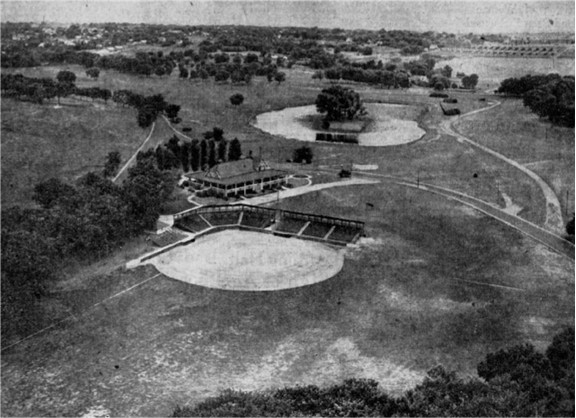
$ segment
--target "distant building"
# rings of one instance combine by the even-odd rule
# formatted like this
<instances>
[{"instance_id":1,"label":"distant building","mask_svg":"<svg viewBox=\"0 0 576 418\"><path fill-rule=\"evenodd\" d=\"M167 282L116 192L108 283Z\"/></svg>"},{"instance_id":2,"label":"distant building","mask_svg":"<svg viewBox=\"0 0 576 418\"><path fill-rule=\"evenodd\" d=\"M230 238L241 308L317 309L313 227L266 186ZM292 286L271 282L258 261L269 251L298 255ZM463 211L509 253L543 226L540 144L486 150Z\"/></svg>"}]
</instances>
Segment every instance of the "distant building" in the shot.
<instances>
[{"instance_id":1,"label":"distant building","mask_svg":"<svg viewBox=\"0 0 576 418\"><path fill-rule=\"evenodd\" d=\"M223 197L227 197L232 195L245 194L248 192L261 192L261 191L286 184L290 173L284 171L272 169L262 158L247 158L245 159L218 164L204 172L200 173L195 173L187 175L188 178L215 190L217 194Z\"/></svg>"}]
</instances>

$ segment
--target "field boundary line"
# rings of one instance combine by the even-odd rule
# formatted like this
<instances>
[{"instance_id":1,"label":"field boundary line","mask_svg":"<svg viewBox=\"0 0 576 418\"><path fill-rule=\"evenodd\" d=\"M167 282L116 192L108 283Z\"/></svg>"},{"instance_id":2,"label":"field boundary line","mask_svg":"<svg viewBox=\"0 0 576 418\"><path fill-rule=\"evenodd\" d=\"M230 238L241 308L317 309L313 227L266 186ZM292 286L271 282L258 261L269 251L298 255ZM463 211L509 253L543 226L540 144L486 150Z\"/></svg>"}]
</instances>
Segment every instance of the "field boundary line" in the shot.
<instances>
[{"instance_id":1,"label":"field boundary line","mask_svg":"<svg viewBox=\"0 0 576 418\"><path fill-rule=\"evenodd\" d=\"M156 122L152 122L152 127L148 135L144 140L140 146L126 163L112 180L114 184L120 176L128 167L137 156L137 155L143 148L147 143L152 136L153 133L156 125Z\"/></svg>"},{"instance_id":2,"label":"field boundary line","mask_svg":"<svg viewBox=\"0 0 576 418\"><path fill-rule=\"evenodd\" d=\"M519 288L511 286L493 284L489 283L473 281L469 280L455 278L451 279L451 280L480 285L494 287L502 288L510 290L521 291L525 293L526 289Z\"/></svg>"},{"instance_id":3,"label":"field boundary line","mask_svg":"<svg viewBox=\"0 0 576 418\"><path fill-rule=\"evenodd\" d=\"M142 281L107 298L89 307L84 311L77 315L71 314L63 319L48 326L8 346L1 349L0 352L2 352L21 343L30 339L37 335L46 331L51 328L52 328L61 323L70 319L77 319L81 317L87 313L95 307L101 305L107 301L119 296L157 277L162 275L162 273L159 273Z\"/></svg>"}]
</instances>

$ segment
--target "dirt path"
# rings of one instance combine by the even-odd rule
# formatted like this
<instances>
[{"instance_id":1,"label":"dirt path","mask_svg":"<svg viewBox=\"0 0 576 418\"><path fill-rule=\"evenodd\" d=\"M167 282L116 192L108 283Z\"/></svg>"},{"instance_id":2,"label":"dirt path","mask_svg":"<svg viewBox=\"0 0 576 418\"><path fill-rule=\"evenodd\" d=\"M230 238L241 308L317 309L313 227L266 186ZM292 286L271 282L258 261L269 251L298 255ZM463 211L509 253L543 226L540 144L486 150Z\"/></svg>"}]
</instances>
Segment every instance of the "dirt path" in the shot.
<instances>
[{"instance_id":1,"label":"dirt path","mask_svg":"<svg viewBox=\"0 0 576 418\"><path fill-rule=\"evenodd\" d=\"M546 212L545 227L556 234L561 234L564 229L564 222L562 216L562 211L559 200L550 186L540 177L535 173L517 162L487 147L475 142L458 132L454 125L461 118L466 117L495 108L502 103L495 101L491 106L473 111L460 116L454 120L450 119L441 122L439 126L444 132L454 137L460 142L467 143L506 162L524 173L536 182L542 191L546 201Z\"/></svg>"},{"instance_id":2,"label":"dirt path","mask_svg":"<svg viewBox=\"0 0 576 418\"><path fill-rule=\"evenodd\" d=\"M138 153L148 146L149 141L151 138L155 127L157 123L153 122L151 129L148 135L139 148L135 152L132 156L120 170L116 176L111 180L115 183L122 177L124 180L125 176L124 174L127 170L132 165L136 158Z\"/></svg>"},{"instance_id":3,"label":"dirt path","mask_svg":"<svg viewBox=\"0 0 576 418\"><path fill-rule=\"evenodd\" d=\"M298 187L294 189L283 190L278 192L243 200L233 203L234 204L238 204L261 205L274 202L279 200L313 192L329 188L347 186L359 184L374 184L380 182L376 180L361 179L355 178L357 179L349 179L336 182L315 184Z\"/></svg>"}]
</instances>

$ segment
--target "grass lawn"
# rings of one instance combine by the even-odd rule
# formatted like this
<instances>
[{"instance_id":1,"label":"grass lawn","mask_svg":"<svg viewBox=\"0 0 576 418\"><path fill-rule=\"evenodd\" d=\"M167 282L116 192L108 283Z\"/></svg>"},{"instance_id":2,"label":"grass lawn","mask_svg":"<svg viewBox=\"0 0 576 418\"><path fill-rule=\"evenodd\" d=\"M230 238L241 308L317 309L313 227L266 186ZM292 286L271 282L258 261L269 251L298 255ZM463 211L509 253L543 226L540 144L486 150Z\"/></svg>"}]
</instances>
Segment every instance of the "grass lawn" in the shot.
<instances>
[{"instance_id":1,"label":"grass lawn","mask_svg":"<svg viewBox=\"0 0 576 418\"><path fill-rule=\"evenodd\" d=\"M523 164L540 176L553 188L561 202L564 214L571 214L574 210L574 174L575 166L574 129L554 126L548 122L539 118L522 105L522 100L502 99L502 105L488 111L484 114L474 115L458 122L457 127L460 132L481 144L489 147Z\"/></svg>"},{"instance_id":2,"label":"grass lawn","mask_svg":"<svg viewBox=\"0 0 576 418\"><path fill-rule=\"evenodd\" d=\"M107 154L112 151L119 151L123 161L127 160L138 147L146 135L145 131L137 127L135 110L118 108L114 105L90 104L83 106L64 106L55 109L53 104L38 105L4 98L1 105L2 137L2 195L3 205L22 204L30 204L33 188L37 183L53 177L59 177L69 180L73 180L90 171L101 171Z\"/></svg>"},{"instance_id":3,"label":"grass lawn","mask_svg":"<svg viewBox=\"0 0 576 418\"><path fill-rule=\"evenodd\" d=\"M52 295L51 302L77 317L2 353L2 407L5 414L15 416L80 415L91 408L102 407L112 415L167 416L175 406L194 403L227 387L248 390L299 384L330 384L349 377L374 377L387 390L396 394L420 381L428 369L440 363L463 374L475 374L475 365L489 351L529 340L542 350L561 326L574 324L573 265L501 224L433 195L388 185L331 188L311 195L303 195L281 202L282 209L313 210L323 214L365 219L369 238L359 249L348 249L343 270L330 280L307 287L275 292L232 292L203 288L159 276L136 288L87 311L92 304L157 274L154 268L148 266L128 271L121 270L64 286ZM365 202L378 202L373 210L365 211ZM491 287L486 284L518 288Z\"/></svg>"}]
</instances>

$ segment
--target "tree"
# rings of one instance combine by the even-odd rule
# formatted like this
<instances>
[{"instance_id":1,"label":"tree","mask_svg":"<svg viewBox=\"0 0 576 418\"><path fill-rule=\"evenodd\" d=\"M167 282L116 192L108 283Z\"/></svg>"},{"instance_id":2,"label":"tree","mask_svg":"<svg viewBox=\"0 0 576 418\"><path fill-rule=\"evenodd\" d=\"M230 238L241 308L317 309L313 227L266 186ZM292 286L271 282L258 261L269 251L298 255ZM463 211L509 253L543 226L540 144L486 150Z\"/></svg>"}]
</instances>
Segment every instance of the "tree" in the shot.
<instances>
[{"instance_id":1,"label":"tree","mask_svg":"<svg viewBox=\"0 0 576 418\"><path fill-rule=\"evenodd\" d=\"M552 368L553 374L556 380L562 379L572 373L573 378L575 359L575 344L574 346L575 335L574 328L570 327L565 329L559 334L554 337L552 342L546 351L546 356L549 361ZM574 225L572 224L572 236L574 234ZM575 222L572 218L572 223Z\"/></svg>"},{"instance_id":2,"label":"tree","mask_svg":"<svg viewBox=\"0 0 576 418\"><path fill-rule=\"evenodd\" d=\"M227 141L224 139L218 142L217 154L218 162L225 162L227 157Z\"/></svg>"},{"instance_id":3,"label":"tree","mask_svg":"<svg viewBox=\"0 0 576 418\"><path fill-rule=\"evenodd\" d=\"M225 82L229 79L230 75L228 72L224 70L219 70L215 75L215 81L218 82Z\"/></svg>"},{"instance_id":4,"label":"tree","mask_svg":"<svg viewBox=\"0 0 576 418\"><path fill-rule=\"evenodd\" d=\"M474 89L476 86L478 82L478 75L474 74L469 75L471 76L464 76L461 81L462 81L462 84L465 89Z\"/></svg>"},{"instance_id":5,"label":"tree","mask_svg":"<svg viewBox=\"0 0 576 418\"><path fill-rule=\"evenodd\" d=\"M208 162L207 162L209 167L213 167L217 163L216 144L214 140L210 140L209 142L208 140Z\"/></svg>"},{"instance_id":6,"label":"tree","mask_svg":"<svg viewBox=\"0 0 576 418\"><path fill-rule=\"evenodd\" d=\"M121 154L117 151L113 151L108 153L103 173L103 177L110 177L116 174L121 162Z\"/></svg>"},{"instance_id":7,"label":"tree","mask_svg":"<svg viewBox=\"0 0 576 418\"><path fill-rule=\"evenodd\" d=\"M235 94L229 97L229 99L232 105L238 106L238 105L242 104L244 100L244 96L242 94L238 93Z\"/></svg>"},{"instance_id":8,"label":"tree","mask_svg":"<svg viewBox=\"0 0 576 418\"><path fill-rule=\"evenodd\" d=\"M165 110L166 116L170 119L174 119L178 117L178 114L182 106L174 104L170 104L166 106Z\"/></svg>"},{"instance_id":9,"label":"tree","mask_svg":"<svg viewBox=\"0 0 576 418\"><path fill-rule=\"evenodd\" d=\"M58 72L57 77L58 82L62 83L73 84L76 80L76 76L73 72L65 70Z\"/></svg>"},{"instance_id":10,"label":"tree","mask_svg":"<svg viewBox=\"0 0 576 418\"><path fill-rule=\"evenodd\" d=\"M332 86L327 89L323 89L321 93L317 97L316 102L316 106L319 113L326 113L326 120L329 121L351 120L365 113L359 94L351 89L338 85L336 86Z\"/></svg>"},{"instance_id":11,"label":"tree","mask_svg":"<svg viewBox=\"0 0 576 418\"><path fill-rule=\"evenodd\" d=\"M549 360L542 354L536 351L534 347L530 344L524 344L501 350L495 353L491 353L487 355L486 359L478 364L478 375L488 381L502 375L506 374L510 375L511 379L517 381L525 381L530 380L532 376L539 375L547 378L551 376L552 369Z\"/></svg>"},{"instance_id":12,"label":"tree","mask_svg":"<svg viewBox=\"0 0 576 418\"><path fill-rule=\"evenodd\" d=\"M204 139L200 143L200 151L199 155L200 165L199 169L204 170L208 164L208 141Z\"/></svg>"},{"instance_id":13,"label":"tree","mask_svg":"<svg viewBox=\"0 0 576 418\"><path fill-rule=\"evenodd\" d=\"M286 74L283 72L276 72L276 73L274 76L275 81L279 82L277 83L279 84L284 81L285 81L286 77Z\"/></svg>"},{"instance_id":14,"label":"tree","mask_svg":"<svg viewBox=\"0 0 576 418\"><path fill-rule=\"evenodd\" d=\"M189 74L188 70L184 66L180 66L179 69L179 77L184 79L188 78Z\"/></svg>"},{"instance_id":15,"label":"tree","mask_svg":"<svg viewBox=\"0 0 576 418\"><path fill-rule=\"evenodd\" d=\"M237 138L234 138L230 143L230 144L228 148L228 156L227 160L230 161L236 161L240 159L242 155L241 143L240 142Z\"/></svg>"},{"instance_id":16,"label":"tree","mask_svg":"<svg viewBox=\"0 0 576 418\"><path fill-rule=\"evenodd\" d=\"M56 204L60 200L71 197L75 194L75 189L71 186L59 179L51 178L50 179L39 183L34 187L34 193L32 198L44 208L49 208Z\"/></svg>"},{"instance_id":17,"label":"tree","mask_svg":"<svg viewBox=\"0 0 576 418\"><path fill-rule=\"evenodd\" d=\"M324 78L324 74L322 70L317 70L319 71L315 71L312 76L312 79L316 79L321 80Z\"/></svg>"},{"instance_id":18,"label":"tree","mask_svg":"<svg viewBox=\"0 0 576 418\"><path fill-rule=\"evenodd\" d=\"M293 155L293 161L297 163L301 163L304 162L308 164L312 163L313 156L313 152L311 148L307 146L303 146L294 150Z\"/></svg>"},{"instance_id":19,"label":"tree","mask_svg":"<svg viewBox=\"0 0 576 418\"><path fill-rule=\"evenodd\" d=\"M154 71L157 76L162 76L166 74L166 71L164 67L163 66L160 66L156 67L155 71Z\"/></svg>"},{"instance_id":20,"label":"tree","mask_svg":"<svg viewBox=\"0 0 576 418\"><path fill-rule=\"evenodd\" d=\"M196 171L201 167L200 162L200 151L199 144L198 140L194 139L190 144L190 157L189 162L190 160L190 166L191 170L195 172Z\"/></svg>"},{"instance_id":21,"label":"tree","mask_svg":"<svg viewBox=\"0 0 576 418\"><path fill-rule=\"evenodd\" d=\"M96 79L98 78L100 73L100 69L96 67L92 67L86 70L86 75L94 79Z\"/></svg>"}]
</instances>

